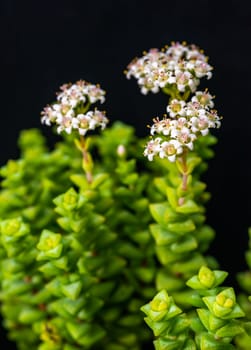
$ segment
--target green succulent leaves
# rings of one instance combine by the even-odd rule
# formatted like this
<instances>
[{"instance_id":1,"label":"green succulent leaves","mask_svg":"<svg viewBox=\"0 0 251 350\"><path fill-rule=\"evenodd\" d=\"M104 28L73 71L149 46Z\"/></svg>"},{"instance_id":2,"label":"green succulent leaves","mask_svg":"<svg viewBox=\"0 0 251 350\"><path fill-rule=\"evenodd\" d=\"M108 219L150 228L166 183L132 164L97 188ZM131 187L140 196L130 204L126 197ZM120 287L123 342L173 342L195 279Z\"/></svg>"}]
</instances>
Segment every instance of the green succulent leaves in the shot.
<instances>
[{"instance_id":1,"label":"green succulent leaves","mask_svg":"<svg viewBox=\"0 0 251 350\"><path fill-rule=\"evenodd\" d=\"M54 233L48 230L43 230L39 241L37 245L37 247L40 252L37 257L38 260L45 260L49 258L59 258L62 252L63 246L61 242L62 238L62 235L58 233Z\"/></svg>"},{"instance_id":2,"label":"green succulent leaves","mask_svg":"<svg viewBox=\"0 0 251 350\"><path fill-rule=\"evenodd\" d=\"M0 217L1 291L2 311L10 338L15 341L20 349L37 349L42 350L59 349L69 350L82 348L117 349L137 349L151 337L150 332L144 326L140 308L155 292L154 283L156 272L156 264L151 236L148 229L151 218L149 210L149 198L154 199L157 195L152 185L150 175L144 170L137 172L138 163L142 161L142 155L135 154L136 144L140 141L133 135L133 129L121 123L115 123L114 127L104 131L103 135L98 138L93 137L89 147L99 155L95 161L91 183L84 175L81 163L81 154L74 148L70 137L61 142L51 151L46 150L44 140L40 132L33 130L22 132L19 142L23 159L11 162L1 169L2 181Z\"/></svg>"},{"instance_id":3,"label":"green succulent leaves","mask_svg":"<svg viewBox=\"0 0 251 350\"><path fill-rule=\"evenodd\" d=\"M164 69L169 61L163 59L164 51L171 52L171 62L178 56L177 64L182 71L186 66L183 61L188 59L189 80L183 74L173 82L174 76L161 75L158 85L164 77L169 80L161 89L170 96L168 108L171 118L155 119L151 131L153 141L155 133L161 135L142 152L144 140L135 137L133 128L118 121L98 135L86 138L84 133L98 125L103 129L108 121L102 111L84 115L92 102L103 99L103 94L98 85L91 88L92 97L85 95L86 82L65 85L57 98L73 99L73 103L60 105L60 118L54 116L56 105L47 106L42 114L42 122L56 123L64 134L64 140L49 151L42 133L36 129L24 130L19 136L20 160L10 160L0 170L1 181L0 202L0 298L2 314L9 338L15 341L19 350L77 350L81 349L118 350L141 350L153 339L149 327L153 332L155 350L235 350L234 341L246 350L250 345L251 323L246 319L251 308L247 296L242 299L245 311L240 307L233 288L221 286L228 273L218 270L217 260L205 254L214 236L214 230L206 224L205 205L210 196L200 178L207 167L207 160L213 156L212 146L217 139L208 133L210 127L219 127L221 119L213 108L212 96L206 91L195 93L190 102L186 100L196 89L201 76L211 77L211 67L207 63L207 59L195 46L173 43L170 48L158 53L155 49L149 53L155 63L158 56ZM251 294L250 271L239 275L240 284ZM140 63L139 75L146 84L145 89L156 92L156 86L142 76ZM160 157L150 164L143 163L143 153L150 160L158 153ZM79 116L66 118L67 107ZM81 101L75 102L77 90L83 95ZM248 251L246 257L251 268L251 255ZM145 314L146 328L143 322L141 311ZM196 66L196 57L204 64ZM78 130L79 134L71 135L72 129ZM194 78L194 87L189 85Z\"/></svg>"},{"instance_id":4,"label":"green succulent leaves","mask_svg":"<svg viewBox=\"0 0 251 350\"><path fill-rule=\"evenodd\" d=\"M143 306L141 310L146 314L145 321L150 328L152 329L154 334L157 339L154 341L155 349L161 350L164 349L173 349L190 348L186 346L195 346L194 342L189 339L188 340L189 321L182 316L182 311L175 303L172 297L167 294L166 290L161 290L152 300L151 302Z\"/></svg>"},{"instance_id":5,"label":"green succulent leaves","mask_svg":"<svg viewBox=\"0 0 251 350\"><path fill-rule=\"evenodd\" d=\"M235 349L233 343L235 336L245 333L250 324L245 321L240 321L239 318L243 318L245 314L236 301L236 297L233 288L221 287L220 285L227 276L226 272L218 270L212 270L205 266L202 266L197 275L192 277L187 281L187 285L195 290L197 297L197 301L199 308L185 312L175 304L172 297L167 294L166 290L162 290L151 301L140 309L148 316L144 320L152 330L154 334L157 338L154 343L156 349L160 350L173 349L193 349L206 350L213 349L217 350L226 349ZM194 305L194 296L192 293L187 300L191 306Z\"/></svg>"},{"instance_id":6,"label":"green succulent leaves","mask_svg":"<svg viewBox=\"0 0 251 350\"><path fill-rule=\"evenodd\" d=\"M23 236L29 233L29 228L23 221L21 217L17 217L19 218L8 219L1 222L0 226L0 230L3 236L7 237L18 238Z\"/></svg>"},{"instance_id":7,"label":"green succulent leaves","mask_svg":"<svg viewBox=\"0 0 251 350\"><path fill-rule=\"evenodd\" d=\"M198 275L196 275L189 279L186 283L190 288L197 290L212 288L214 288L219 285L224 281L228 274L228 273L224 271L216 270L213 271L206 266L202 266L199 271Z\"/></svg>"},{"instance_id":8,"label":"green succulent leaves","mask_svg":"<svg viewBox=\"0 0 251 350\"><path fill-rule=\"evenodd\" d=\"M212 314L219 318L226 319L242 317L245 315L243 311L241 309L236 303L236 299L234 291L232 288L229 288L224 290L215 296L216 297L212 296L204 297L203 300Z\"/></svg>"},{"instance_id":9,"label":"green succulent leaves","mask_svg":"<svg viewBox=\"0 0 251 350\"><path fill-rule=\"evenodd\" d=\"M142 307L141 310L153 321L160 321L167 320L172 318L178 314L182 312L181 311L175 304L172 297L169 297L166 291L162 290L156 295L150 303Z\"/></svg>"}]
</instances>

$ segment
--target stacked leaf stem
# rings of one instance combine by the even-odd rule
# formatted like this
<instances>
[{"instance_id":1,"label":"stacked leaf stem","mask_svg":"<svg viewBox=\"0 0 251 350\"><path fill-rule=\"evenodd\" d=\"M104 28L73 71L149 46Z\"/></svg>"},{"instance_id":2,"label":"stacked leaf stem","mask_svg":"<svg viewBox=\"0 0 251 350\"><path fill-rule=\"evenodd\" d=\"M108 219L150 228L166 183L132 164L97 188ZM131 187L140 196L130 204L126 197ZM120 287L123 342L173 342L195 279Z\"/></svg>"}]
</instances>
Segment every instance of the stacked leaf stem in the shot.
<instances>
[{"instance_id":1,"label":"stacked leaf stem","mask_svg":"<svg viewBox=\"0 0 251 350\"><path fill-rule=\"evenodd\" d=\"M251 324L243 319L245 314L237 302L234 290L230 287L221 286L227 275L226 271L212 270L205 266L201 266L198 275L193 276L187 282L187 286L193 290L193 293L188 300L190 304L189 311L184 312L181 308L177 306L173 298L169 295L165 289L161 290L150 302L142 307L142 311L146 314L145 321L152 330L156 338L154 344L156 350L178 350L182 349L189 350L232 350L237 348L234 345L234 339L237 335L250 334L250 328Z\"/></svg>"},{"instance_id":2,"label":"stacked leaf stem","mask_svg":"<svg viewBox=\"0 0 251 350\"><path fill-rule=\"evenodd\" d=\"M143 158L142 149L132 127L118 122L98 135L85 136L99 126L103 130L108 122L104 112L89 109L92 103L104 101L104 92L99 87L83 81L62 86L55 103L46 107L42 114L42 123L54 126L64 139L52 151L46 150L44 138L38 130L23 131L20 137L21 159L11 160L1 170L2 181L0 219L1 284L0 299L4 323L10 339L16 342L19 349L60 350L88 349L137 350L152 336L144 325L139 307L155 294L154 282L156 273L156 262L152 240L148 227L150 222L149 199L154 200L159 197L152 185L150 174L138 170Z\"/></svg>"},{"instance_id":3,"label":"stacked leaf stem","mask_svg":"<svg viewBox=\"0 0 251 350\"><path fill-rule=\"evenodd\" d=\"M150 127L151 138L145 148L144 154L152 163L166 163L166 174L154 179L154 184L164 197L162 202L150 204L150 210L155 222L149 226L156 245L156 254L162 266L158 271L156 280L157 290L165 288L172 294L177 302L186 304L186 296L188 292L185 283L187 279L196 273L201 265L217 266L215 259L206 256L206 251L214 235L213 229L206 224L205 205L208 195L205 184L200 180L200 176L205 167L206 162L211 155L210 145L214 143L215 139L210 133L210 128L218 128L221 123L213 102L213 97L207 90L198 92L197 88L202 77L212 78L212 67L207 63L208 59L198 47L184 43L172 43L170 47L166 47L161 50L152 49L148 52L144 52L142 57L134 59L129 65L126 73L128 78L133 77L137 80L143 94L150 92L156 93L160 91L168 95L169 99L165 114L162 119L158 117L153 119L153 123Z\"/></svg>"}]
</instances>

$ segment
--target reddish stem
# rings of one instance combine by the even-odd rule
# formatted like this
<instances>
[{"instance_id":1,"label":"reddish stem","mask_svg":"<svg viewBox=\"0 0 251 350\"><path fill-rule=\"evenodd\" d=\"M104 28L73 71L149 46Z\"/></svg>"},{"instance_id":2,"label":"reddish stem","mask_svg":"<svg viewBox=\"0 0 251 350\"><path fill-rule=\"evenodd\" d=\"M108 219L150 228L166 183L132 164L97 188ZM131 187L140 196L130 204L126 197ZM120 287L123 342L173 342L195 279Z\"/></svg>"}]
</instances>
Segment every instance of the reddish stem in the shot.
<instances>
[{"instance_id":1,"label":"reddish stem","mask_svg":"<svg viewBox=\"0 0 251 350\"><path fill-rule=\"evenodd\" d=\"M181 189L184 191L187 191L187 185L188 179L187 168L186 157L186 153L184 152L181 158L182 170L182 185ZM180 197L178 201L178 202L179 205L183 205L185 200L185 198L184 197Z\"/></svg>"},{"instance_id":2,"label":"reddish stem","mask_svg":"<svg viewBox=\"0 0 251 350\"><path fill-rule=\"evenodd\" d=\"M81 134L80 138L80 142L82 151L82 155L83 159L86 163L89 161L89 156L86 146L85 140L83 136ZM93 179L92 174L90 171L86 171L85 169L86 177L87 181L89 184L92 183Z\"/></svg>"},{"instance_id":3,"label":"reddish stem","mask_svg":"<svg viewBox=\"0 0 251 350\"><path fill-rule=\"evenodd\" d=\"M187 153L183 153L182 158L181 156L183 170L182 177L182 190L186 191L187 189L187 182L188 178L187 171L186 154Z\"/></svg>"}]
</instances>

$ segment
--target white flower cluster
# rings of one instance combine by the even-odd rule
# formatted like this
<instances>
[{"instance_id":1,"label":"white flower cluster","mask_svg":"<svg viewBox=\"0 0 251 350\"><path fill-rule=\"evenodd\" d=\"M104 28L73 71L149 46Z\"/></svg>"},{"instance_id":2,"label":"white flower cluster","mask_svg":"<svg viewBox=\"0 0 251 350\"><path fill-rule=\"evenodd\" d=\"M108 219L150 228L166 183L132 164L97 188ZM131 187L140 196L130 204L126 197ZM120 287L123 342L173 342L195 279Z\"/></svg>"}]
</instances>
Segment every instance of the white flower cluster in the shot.
<instances>
[{"instance_id":1,"label":"white flower cluster","mask_svg":"<svg viewBox=\"0 0 251 350\"><path fill-rule=\"evenodd\" d=\"M161 89L170 85L176 84L178 91L183 92L188 89L194 93L199 83L199 79L205 76L209 79L211 78L212 74L211 72L213 68L207 62L207 58L197 46L183 44L176 42L178 43L172 43L171 46L161 50L156 49L152 49L148 52L144 52L142 58L135 58L127 67L126 75L128 79L132 77L136 78L143 94L147 94L149 91L156 93Z\"/></svg>"},{"instance_id":2,"label":"white flower cluster","mask_svg":"<svg viewBox=\"0 0 251 350\"><path fill-rule=\"evenodd\" d=\"M76 131L81 135L85 135L88 130L93 130L98 127L105 128L108 121L104 111L100 111L96 109L88 111L89 105L100 101L102 104L105 100L105 91L100 88L99 85L94 85L82 80L80 80L73 84L65 84L60 87L61 92L57 93L57 102L45 107L41 114L42 114L41 122L47 125L56 124L57 126L57 132L60 133L64 131L69 134L74 130Z\"/></svg>"},{"instance_id":3,"label":"white flower cluster","mask_svg":"<svg viewBox=\"0 0 251 350\"><path fill-rule=\"evenodd\" d=\"M219 128L221 124L220 120L221 118L217 115L217 111L211 109L213 106L212 96L206 91L204 92L198 91L192 98L190 102L186 102L181 100L173 99L167 107L170 118L164 117L161 121L157 118L153 119L154 123L151 127L150 132L152 136L157 135L161 135L149 141L144 151L144 155L147 156L150 161L152 161L154 156L158 155L161 158L167 158L172 162L176 160L176 156L181 155L184 151L184 149L188 149L192 150L194 146L194 142L200 135L204 136L208 134L210 128Z\"/></svg>"}]
</instances>

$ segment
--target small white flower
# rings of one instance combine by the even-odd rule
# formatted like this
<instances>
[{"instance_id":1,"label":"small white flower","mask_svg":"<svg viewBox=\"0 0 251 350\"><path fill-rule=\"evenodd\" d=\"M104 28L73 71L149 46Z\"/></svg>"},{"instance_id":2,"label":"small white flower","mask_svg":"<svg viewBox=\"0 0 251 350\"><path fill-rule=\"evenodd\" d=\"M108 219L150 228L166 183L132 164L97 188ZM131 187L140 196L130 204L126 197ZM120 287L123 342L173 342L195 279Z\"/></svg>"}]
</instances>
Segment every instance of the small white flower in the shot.
<instances>
[{"instance_id":1,"label":"small white flower","mask_svg":"<svg viewBox=\"0 0 251 350\"><path fill-rule=\"evenodd\" d=\"M186 115L185 114L185 110L184 108L186 105L185 101L174 99L173 99L169 105L167 107L167 111L169 114L171 118L175 118L177 115L182 116Z\"/></svg>"},{"instance_id":2,"label":"small white flower","mask_svg":"<svg viewBox=\"0 0 251 350\"><path fill-rule=\"evenodd\" d=\"M105 112L102 112L96 109L94 111L90 111L86 114L89 116L90 116L90 121L89 125L90 129L94 130L97 127L101 127L102 131L105 128L108 122L108 120L105 115Z\"/></svg>"},{"instance_id":3,"label":"small white flower","mask_svg":"<svg viewBox=\"0 0 251 350\"><path fill-rule=\"evenodd\" d=\"M147 88L143 86L141 89L141 93L144 95L146 95L148 93L148 89Z\"/></svg>"},{"instance_id":4,"label":"small white flower","mask_svg":"<svg viewBox=\"0 0 251 350\"><path fill-rule=\"evenodd\" d=\"M188 102L186 106L186 115L190 117L197 116L200 114L198 113L202 113L201 108L202 106L198 103L200 102L193 101L195 102Z\"/></svg>"},{"instance_id":5,"label":"small white flower","mask_svg":"<svg viewBox=\"0 0 251 350\"><path fill-rule=\"evenodd\" d=\"M72 130L73 127L72 122L72 118L68 117L62 117L62 120L60 124L57 129L57 132L60 133L63 131L66 131L66 133L70 134Z\"/></svg>"},{"instance_id":6,"label":"small white flower","mask_svg":"<svg viewBox=\"0 0 251 350\"><path fill-rule=\"evenodd\" d=\"M78 130L79 134L81 135L85 135L86 133L90 128L90 116L84 114L80 114L76 116L77 121L75 125Z\"/></svg>"},{"instance_id":7,"label":"small white flower","mask_svg":"<svg viewBox=\"0 0 251 350\"><path fill-rule=\"evenodd\" d=\"M57 125L57 132L60 133L64 131L69 134L73 131L77 132L81 135L85 135L88 130L93 130L97 127L105 128L109 120L105 116L105 112L102 112L96 109L93 111L88 111L89 105L98 102L104 103L105 97L105 91L100 88L99 85L94 85L82 80L80 80L73 84L65 84L59 89L61 90L57 95L57 102L44 108L42 112L41 122L47 125L51 125L53 123Z\"/></svg>"},{"instance_id":8,"label":"small white flower","mask_svg":"<svg viewBox=\"0 0 251 350\"><path fill-rule=\"evenodd\" d=\"M87 82L83 80L79 80L81 81L78 81L74 84L68 83L70 84L65 84L59 89L62 91L57 94L57 100L64 104L68 104L74 108L80 102L86 103L88 99L91 104L95 103L99 100L102 104L104 101L105 91L101 89L99 85L94 85Z\"/></svg>"},{"instance_id":9,"label":"small white flower","mask_svg":"<svg viewBox=\"0 0 251 350\"><path fill-rule=\"evenodd\" d=\"M161 149L159 153L160 158L168 158L168 160L172 162L175 161L176 157L176 155L181 154L183 151L182 146L180 142L176 140L171 140L169 141L164 141L161 145Z\"/></svg>"},{"instance_id":10,"label":"small white flower","mask_svg":"<svg viewBox=\"0 0 251 350\"><path fill-rule=\"evenodd\" d=\"M98 101L98 100L102 103L104 103L105 99L104 94L105 96L105 92L101 89L100 89L99 85L89 85L87 89L86 88L87 94L89 99L92 104Z\"/></svg>"},{"instance_id":11,"label":"small white flower","mask_svg":"<svg viewBox=\"0 0 251 350\"><path fill-rule=\"evenodd\" d=\"M157 138L153 140L150 140L147 144L143 154L145 155L143 156L147 156L149 161L152 161L154 157L155 156L159 153L161 149L160 144L160 143L162 139L161 138Z\"/></svg>"},{"instance_id":12,"label":"small white flower","mask_svg":"<svg viewBox=\"0 0 251 350\"><path fill-rule=\"evenodd\" d=\"M170 84L176 84L176 77L172 75L171 74L167 80L167 83Z\"/></svg>"},{"instance_id":13,"label":"small white flower","mask_svg":"<svg viewBox=\"0 0 251 350\"><path fill-rule=\"evenodd\" d=\"M176 158L176 157L175 153L174 155L168 156L167 157L170 162L175 162Z\"/></svg>"},{"instance_id":14,"label":"small white flower","mask_svg":"<svg viewBox=\"0 0 251 350\"><path fill-rule=\"evenodd\" d=\"M219 128L221 124L221 119L217 114L217 110L211 110L210 107L213 106L212 101L212 96L207 92L199 92L188 102L175 99L171 100L167 107L167 111L172 118L167 118L165 115L163 119L155 118L153 120L154 122L150 129L150 132L152 136L158 135L159 136L149 142L145 150L144 155L148 157L149 160L153 160L154 156L158 156L161 158L166 158L170 161L174 162L177 156L181 156L185 149L193 150L194 146L194 143L198 137L207 135L210 128Z\"/></svg>"},{"instance_id":15,"label":"small white flower","mask_svg":"<svg viewBox=\"0 0 251 350\"><path fill-rule=\"evenodd\" d=\"M209 111L207 115L209 120L209 127L212 128L219 128L221 125L221 121L219 120L223 119L217 115L217 111L216 110L213 110Z\"/></svg>"},{"instance_id":16,"label":"small white flower","mask_svg":"<svg viewBox=\"0 0 251 350\"><path fill-rule=\"evenodd\" d=\"M177 123L176 125L177 129L183 129L187 124L187 119L185 113L184 115L183 113L184 117L180 117L177 119Z\"/></svg>"},{"instance_id":17,"label":"small white flower","mask_svg":"<svg viewBox=\"0 0 251 350\"><path fill-rule=\"evenodd\" d=\"M164 135L164 129L169 127L169 121L171 120L167 119L159 120L159 118L155 118L153 119L154 123L151 127L150 132L151 135L154 135L156 133L158 134L163 133Z\"/></svg>"},{"instance_id":18,"label":"small white flower","mask_svg":"<svg viewBox=\"0 0 251 350\"><path fill-rule=\"evenodd\" d=\"M207 57L201 52L199 48L194 45L188 45L185 43L180 43L176 42L171 44L171 46L165 50L152 49L148 52L144 52L142 57L136 58L128 65L126 73L127 78L129 79L133 76L137 80L142 93L146 94L150 91L155 93L169 84L171 85L175 84L180 92L184 92L187 87L193 92L195 91L199 83L199 79L205 76L209 79L213 73L211 73L212 67L207 62Z\"/></svg>"},{"instance_id":19,"label":"small white flower","mask_svg":"<svg viewBox=\"0 0 251 350\"><path fill-rule=\"evenodd\" d=\"M123 144L119 144L121 145L118 145L117 149L117 153L119 157L122 157L126 155L126 149L124 145Z\"/></svg>"},{"instance_id":20,"label":"small white flower","mask_svg":"<svg viewBox=\"0 0 251 350\"><path fill-rule=\"evenodd\" d=\"M192 92L194 92L197 86L198 82L198 80L194 78L190 72L186 71L176 70L175 73L176 77L176 81L177 87L180 92L184 92L187 86L188 87L189 87Z\"/></svg>"},{"instance_id":21,"label":"small white flower","mask_svg":"<svg viewBox=\"0 0 251 350\"><path fill-rule=\"evenodd\" d=\"M207 76L207 79L210 79L212 75L211 71L213 68L206 62L200 60L196 60L194 66L194 71L197 78L201 78L205 76Z\"/></svg>"},{"instance_id":22,"label":"small white flower","mask_svg":"<svg viewBox=\"0 0 251 350\"><path fill-rule=\"evenodd\" d=\"M194 95L191 100L192 102L196 102L200 104L205 107L213 108L214 106L213 100L213 96L209 93L207 91L201 92L203 91L198 91L195 93L195 97Z\"/></svg>"},{"instance_id":23,"label":"small white flower","mask_svg":"<svg viewBox=\"0 0 251 350\"><path fill-rule=\"evenodd\" d=\"M170 47L166 50L166 54L176 60L178 60L184 56L187 53L188 49L185 45L181 44L178 42L173 42Z\"/></svg>"}]
</instances>

